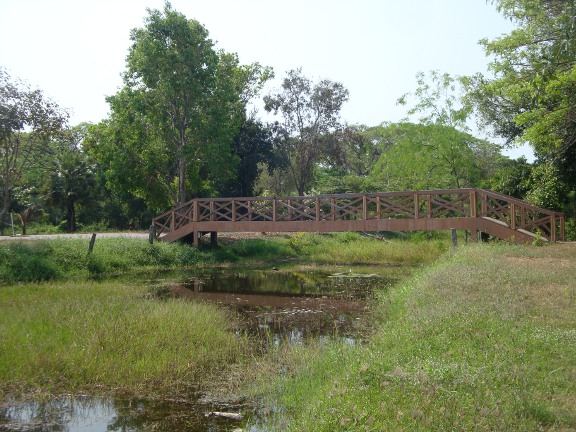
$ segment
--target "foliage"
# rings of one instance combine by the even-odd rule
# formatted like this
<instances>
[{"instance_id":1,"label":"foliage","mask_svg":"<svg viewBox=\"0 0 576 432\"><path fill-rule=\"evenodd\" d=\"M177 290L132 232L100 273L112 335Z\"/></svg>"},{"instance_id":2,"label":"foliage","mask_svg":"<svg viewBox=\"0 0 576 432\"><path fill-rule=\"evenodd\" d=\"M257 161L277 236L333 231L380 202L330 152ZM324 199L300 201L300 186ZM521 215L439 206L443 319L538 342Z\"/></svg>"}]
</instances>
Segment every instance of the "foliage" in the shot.
<instances>
[{"instance_id":1,"label":"foliage","mask_svg":"<svg viewBox=\"0 0 576 432\"><path fill-rule=\"evenodd\" d=\"M195 195L211 189L212 182L230 178L236 173L237 157L232 153L231 144L243 121L246 101L255 95L271 72L257 65L241 66L236 55L216 51L206 29L197 21L187 19L166 3L164 11L150 10L144 28L134 29L131 34L132 45L127 58L127 69L124 75L125 86L115 95L108 98L111 108L111 118L93 130L93 138L90 143L91 149L106 169L109 182L117 189L123 189L147 201L151 206L160 209L189 199L189 188Z\"/></svg>"},{"instance_id":2,"label":"foliage","mask_svg":"<svg viewBox=\"0 0 576 432\"><path fill-rule=\"evenodd\" d=\"M34 90L28 85L20 81L13 81L10 76L4 69L0 68L0 214L0 225L4 222L5 216L11 207L14 190L18 186L24 173L36 164L40 156L45 150L51 139L60 132L65 125L68 115L57 104L45 97L41 90Z\"/></svg>"},{"instance_id":3,"label":"foliage","mask_svg":"<svg viewBox=\"0 0 576 432\"><path fill-rule=\"evenodd\" d=\"M273 126L264 126L261 121L253 118L248 118L243 124L233 141L232 147L234 154L239 158L237 172L233 179L220 188L221 193L225 196L233 196L248 197L258 195L255 191L257 178L259 178L264 168L271 172L278 168L285 167L286 161L278 148L278 136Z\"/></svg>"},{"instance_id":4,"label":"foliage","mask_svg":"<svg viewBox=\"0 0 576 432\"><path fill-rule=\"evenodd\" d=\"M411 98L416 98L416 102L414 106L407 111L408 115L413 115L421 112L424 116L419 119L419 123L426 125L444 125L452 127L462 131L469 131L466 123L471 112L470 106L460 102L462 90L462 83L463 79L459 77L453 77L446 73L441 74L438 70L430 72L428 78L424 72L417 73L416 77L418 86L414 94L406 93L397 100L397 104L406 106Z\"/></svg>"},{"instance_id":5,"label":"foliage","mask_svg":"<svg viewBox=\"0 0 576 432\"><path fill-rule=\"evenodd\" d=\"M315 83L303 75L301 69L289 71L283 81L282 90L264 97L265 109L269 112L276 114L280 113L282 117L282 124L285 134L281 144L289 160L289 171L296 186L298 195L303 196L314 177L315 165L320 162L332 142L331 134L340 128L339 115L342 106L348 99L348 92L342 84L325 79Z\"/></svg>"},{"instance_id":6,"label":"foliage","mask_svg":"<svg viewBox=\"0 0 576 432\"><path fill-rule=\"evenodd\" d=\"M79 126L66 132L60 141L52 146L52 154L45 169L49 177L48 183L45 187L46 200L49 205L63 206L66 210L66 231L71 232L76 231L76 206L80 203L90 206L94 204L97 180L94 171L95 167L87 154L81 149L85 126Z\"/></svg>"},{"instance_id":7,"label":"foliage","mask_svg":"<svg viewBox=\"0 0 576 432\"><path fill-rule=\"evenodd\" d=\"M385 129L389 140L392 144L387 151L383 151L371 174L372 178L380 182L388 190L417 190L472 187L478 184L480 176L480 172L476 162L473 146L481 141L466 133L461 132L449 126L439 125L426 125L406 123L389 124Z\"/></svg>"},{"instance_id":8,"label":"foliage","mask_svg":"<svg viewBox=\"0 0 576 432\"><path fill-rule=\"evenodd\" d=\"M554 173L556 182L564 184L574 192L576 185L576 97L576 5L574 1L538 0L499 0L494 2L501 13L519 26L509 34L494 39L481 41L487 54L495 58L489 67L495 78L487 78L479 74L469 80L469 99L477 108L485 125L492 127L496 134L505 138L510 143L528 142L534 149L539 161L547 167L547 175ZM554 200L542 203L546 206L558 206ZM568 195L564 195L562 201L566 206Z\"/></svg>"},{"instance_id":9,"label":"foliage","mask_svg":"<svg viewBox=\"0 0 576 432\"><path fill-rule=\"evenodd\" d=\"M499 169L491 176L483 180L481 187L492 190L514 197L521 199L525 198L530 189L533 165L527 162L526 158L522 157L515 160L510 159L503 162Z\"/></svg>"}]
</instances>

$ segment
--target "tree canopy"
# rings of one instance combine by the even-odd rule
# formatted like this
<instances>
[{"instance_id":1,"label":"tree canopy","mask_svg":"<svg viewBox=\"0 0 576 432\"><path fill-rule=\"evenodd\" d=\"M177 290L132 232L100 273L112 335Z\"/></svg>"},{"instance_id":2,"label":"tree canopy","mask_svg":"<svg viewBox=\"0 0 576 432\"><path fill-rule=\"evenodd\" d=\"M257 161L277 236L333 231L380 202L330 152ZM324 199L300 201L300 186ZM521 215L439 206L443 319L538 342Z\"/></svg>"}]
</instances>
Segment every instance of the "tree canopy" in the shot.
<instances>
[{"instance_id":1,"label":"tree canopy","mask_svg":"<svg viewBox=\"0 0 576 432\"><path fill-rule=\"evenodd\" d=\"M576 3L572 0L500 0L495 2L499 11L516 24L517 28L510 33L490 41L486 39L482 41L487 54L495 58L490 66L494 79L476 75L469 83L469 99L478 109L484 124L492 128L498 136L504 137L508 143L528 142L533 148L540 164L548 164L547 173L556 172L556 184L568 185L574 192L576 185ZM558 209L558 203L548 202Z\"/></svg>"},{"instance_id":2,"label":"tree canopy","mask_svg":"<svg viewBox=\"0 0 576 432\"><path fill-rule=\"evenodd\" d=\"M127 69L124 75L124 88L108 99L111 109L111 119L93 130L92 149L101 163L106 166L111 182L117 182L152 205L161 208L184 202L192 195L197 195L210 188L214 181L233 177L238 160L231 148L231 143L244 120L246 103L260 88L270 75L270 70L257 64L241 66L236 55L215 50L207 30L200 23L177 12L167 3L162 11L149 9L144 28L133 29L131 35L132 45L127 56Z\"/></svg>"},{"instance_id":3,"label":"tree canopy","mask_svg":"<svg viewBox=\"0 0 576 432\"><path fill-rule=\"evenodd\" d=\"M304 76L301 69L295 69L288 72L283 81L281 90L264 97L265 109L275 114L280 113L285 136L281 143L288 157L289 163L288 168L299 195L304 195L306 189L313 177L316 165L322 157L326 150L327 140L331 139L330 135L341 127L339 117L342 106L348 99L348 91L342 84L325 79L313 84L311 79Z\"/></svg>"},{"instance_id":4,"label":"tree canopy","mask_svg":"<svg viewBox=\"0 0 576 432\"><path fill-rule=\"evenodd\" d=\"M24 173L38 162L38 156L44 151L53 137L62 131L66 124L68 117L67 112L45 96L40 89L31 89L29 85L18 80L13 80L4 69L0 67L0 214L0 224L2 224L11 205L14 190Z\"/></svg>"}]
</instances>

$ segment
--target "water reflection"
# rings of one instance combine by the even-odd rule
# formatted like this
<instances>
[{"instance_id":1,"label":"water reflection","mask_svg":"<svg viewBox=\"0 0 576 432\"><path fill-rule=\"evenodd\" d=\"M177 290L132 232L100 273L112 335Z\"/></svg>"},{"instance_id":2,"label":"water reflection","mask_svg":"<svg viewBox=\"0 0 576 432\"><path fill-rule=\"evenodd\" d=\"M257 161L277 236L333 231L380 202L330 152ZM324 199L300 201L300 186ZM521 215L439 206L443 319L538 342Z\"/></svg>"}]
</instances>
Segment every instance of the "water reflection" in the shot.
<instances>
[{"instance_id":1,"label":"water reflection","mask_svg":"<svg viewBox=\"0 0 576 432\"><path fill-rule=\"evenodd\" d=\"M269 271L217 272L194 275L182 283L170 285L171 294L178 297L210 302L229 307L240 315L244 330L250 334L262 337L276 345L284 343L300 344L310 338L338 338L352 343L358 339L362 339L367 328L365 317L369 307L369 300L373 297L375 287L385 285L389 280L375 274L362 274L349 272L333 273L315 271L311 272L285 272L270 270Z\"/></svg>"},{"instance_id":2,"label":"water reflection","mask_svg":"<svg viewBox=\"0 0 576 432\"><path fill-rule=\"evenodd\" d=\"M85 432L120 431L125 432L148 431L171 432L187 431L194 432L207 431L214 432L232 430L238 426L239 422L231 419L205 415L210 411L207 406L180 402L164 402L141 400L128 400L105 398L63 396L41 402L37 401L0 406L0 431L53 432Z\"/></svg>"}]
</instances>

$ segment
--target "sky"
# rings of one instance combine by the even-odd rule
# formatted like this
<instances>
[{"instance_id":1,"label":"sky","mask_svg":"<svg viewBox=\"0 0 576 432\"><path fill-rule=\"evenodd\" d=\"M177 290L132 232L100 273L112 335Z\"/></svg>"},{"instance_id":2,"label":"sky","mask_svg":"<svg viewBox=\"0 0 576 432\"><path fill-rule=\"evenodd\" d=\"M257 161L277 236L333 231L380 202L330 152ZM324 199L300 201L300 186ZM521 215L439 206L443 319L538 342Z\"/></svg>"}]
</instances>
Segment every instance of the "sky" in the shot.
<instances>
[{"instance_id":1,"label":"sky","mask_svg":"<svg viewBox=\"0 0 576 432\"><path fill-rule=\"evenodd\" d=\"M416 73L435 70L455 76L486 72L489 61L478 41L483 38L492 39L513 30L513 24L497 13L494 6L485 0L214 0L171 0L173 9L204 24L217 48L238 54L241 64L257 63L274 68L276 77L265 90L264 94L278 87L287 70L301 67L304 75L314 80L327 79L340 82L349 90L350 96L341 113L342 119L348 123L374 126L387 121L394 122L405 118L407 107L395 104L399 97L416 89ZM131 28L143 27L148 8L163 9L164 0L0 0L0 64L12 77L22 79L71 112L71 125L83 122L97 123L108 116L109 108L104 97L116 93L122 85L121 77L129 47ZM507 152L510 156L531 155L527 148Z\"/></svg>"}]
</instances>

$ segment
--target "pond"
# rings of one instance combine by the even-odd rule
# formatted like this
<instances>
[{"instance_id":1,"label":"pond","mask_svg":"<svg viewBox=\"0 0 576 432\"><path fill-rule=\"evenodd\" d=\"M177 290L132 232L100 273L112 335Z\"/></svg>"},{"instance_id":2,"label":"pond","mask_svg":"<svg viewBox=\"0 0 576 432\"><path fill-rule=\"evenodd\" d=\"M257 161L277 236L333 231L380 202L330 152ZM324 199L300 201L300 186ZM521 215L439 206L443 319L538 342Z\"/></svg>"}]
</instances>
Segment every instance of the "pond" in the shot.
<instances>
[{"instance_id":1,"label":"pond","mask_svg":"<svg viewBox=\"0 0 576 432\"><path fill-rule=\"evenodd\" d=\"M349 344L361 343L370 329L369 316L370 305L377 289L382 289L410 272L411 268L392 266L369 267L286 270L271 269L261 270L215 269L184 273L169 273L132 283L147 283L156 298L173 297L215 303L236 313L241 324L237 331L247 333L261 340L260 348L264 351L274 345L287 344L301 344L308 340L339 340ZM227 431L242 430L243 419L238 418L237 414L250 412L250 407L198 400L192 401L158 401L66 395L45 401L15 402L0 406L0 431L86 432L91 431Z\"/></svg>"}]
</instances>

